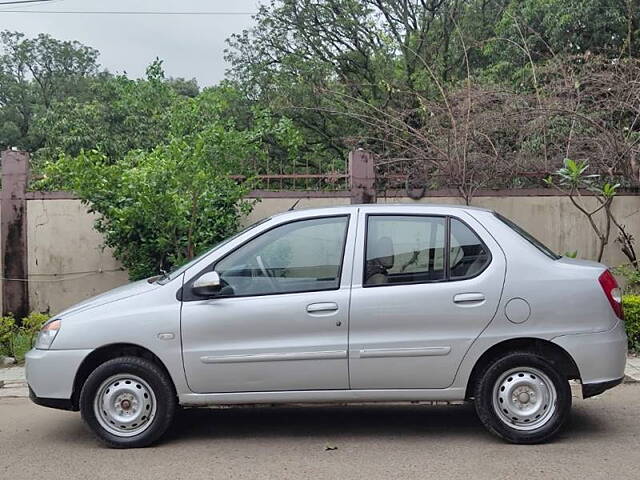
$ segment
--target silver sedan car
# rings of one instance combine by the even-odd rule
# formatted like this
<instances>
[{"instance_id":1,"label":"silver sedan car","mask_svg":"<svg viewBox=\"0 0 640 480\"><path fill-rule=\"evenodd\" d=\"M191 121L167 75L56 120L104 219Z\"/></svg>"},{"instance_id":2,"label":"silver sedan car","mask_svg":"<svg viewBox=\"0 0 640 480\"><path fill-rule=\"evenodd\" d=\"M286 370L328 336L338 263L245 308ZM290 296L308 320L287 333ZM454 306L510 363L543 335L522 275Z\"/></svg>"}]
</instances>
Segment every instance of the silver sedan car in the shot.
<instances>
[{"instance_id":1,"label":"silver sedan car","mask_svg":"<svg viewBox=\"0 0 640 480\"><path fill-rule=\"evenodd\" d=\"M622 382L627 347L620 293L615 279L603 264L558 256L512 222L491 211L468 207L433 205L356 205L313 210L291 211L263 220L167 275L133 283L85 301L57 315L42 328L34 348L27 354L27 378L33 402L44 406L77 410L99 439L114 447L142 447L157 441L169 427L177 408L240 404L456 401L472 401L487 430L510 442L528 444L546 441L556 435L569 416L572 400L569 379L580 380L584 398L594 396Z\"/></svg>"}]
</instances>

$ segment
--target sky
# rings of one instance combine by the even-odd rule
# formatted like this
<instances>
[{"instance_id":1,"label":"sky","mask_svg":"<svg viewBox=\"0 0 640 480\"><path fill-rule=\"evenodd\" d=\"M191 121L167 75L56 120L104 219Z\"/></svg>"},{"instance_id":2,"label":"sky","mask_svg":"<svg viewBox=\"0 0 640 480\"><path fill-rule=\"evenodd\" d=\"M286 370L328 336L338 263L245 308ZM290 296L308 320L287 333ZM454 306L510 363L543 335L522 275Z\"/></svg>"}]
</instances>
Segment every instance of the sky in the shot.
<instances>
[{"instance_id":1,"label":"sky","mask_svg":"<svg viewBox=\"0 0 640 480\"><path fill-rule=\"evenodd\" d=\"M196 78L200 86L214 85L222 79L227 65L224 60L225 40L233 33L237 33L252 26L251 14L257 11L259 0L54 0L50 2L0 6L0 30L20 31L29 36L46 33L59 40L76 40L100 51L99 63L113 73L125 73L134 78L144 75L146 66L157 57L163 60L166 76ZM240 15L124 15L35 13L34 11L149 11L176 12L240 12ZM8 13L7 10L28 10L32 13ZM0 0L1 4L10 0Z\"/></svg>"}]
</instances>

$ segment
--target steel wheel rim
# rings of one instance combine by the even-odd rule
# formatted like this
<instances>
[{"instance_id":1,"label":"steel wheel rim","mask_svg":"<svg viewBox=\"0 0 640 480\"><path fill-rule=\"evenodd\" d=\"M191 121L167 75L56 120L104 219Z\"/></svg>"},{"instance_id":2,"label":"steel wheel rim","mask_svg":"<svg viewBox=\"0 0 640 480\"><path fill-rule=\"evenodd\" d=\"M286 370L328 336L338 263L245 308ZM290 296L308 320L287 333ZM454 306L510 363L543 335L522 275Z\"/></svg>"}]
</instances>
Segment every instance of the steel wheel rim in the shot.
<instances>
[{"instance_id":1,"label":"steel wheel rim","mask_svg":"<svg viewBox=\"0 0 640 480\"><path fill-rule=\"evenodd\" d=\"M96 393L94 401L94 413L100 425L111 434L121 437L132 437L145 431L151 424L156 413L157 402L153 390L146 381L137 376L129 374L119 374L110 377L102 382Z\"/></svg>"},{"instance_id":2,"label":"steel wheel rim","mask_svg":"<svg viewBox=\"0 0 640 480\"><path fill-rule=\"evenodd\" d=\"M544 425L551 419L557 408L557 394L554 384L546 374L536 368L528 367L519 367L510 370L501 375L495 383L493 389L492 402L494 410L501 421L513 429L524 431L534 430Z\"/></svg>"}]
</instances>

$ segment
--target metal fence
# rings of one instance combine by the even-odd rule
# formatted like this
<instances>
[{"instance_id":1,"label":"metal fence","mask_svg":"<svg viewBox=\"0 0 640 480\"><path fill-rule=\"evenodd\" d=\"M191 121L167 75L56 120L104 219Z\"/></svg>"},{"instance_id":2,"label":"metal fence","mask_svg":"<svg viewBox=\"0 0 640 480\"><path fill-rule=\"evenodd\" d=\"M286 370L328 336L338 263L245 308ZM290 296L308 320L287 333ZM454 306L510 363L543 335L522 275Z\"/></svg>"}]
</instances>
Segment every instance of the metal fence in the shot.
<instances>
[{"instance_id":1,"label":"metal fence","mask_svg":"<svg viewBox=\"0 0 640 480\"><path fill-rule=\"evenodd\" d=\"M257 190L274 191L346 191L350 189L350 177L348 161L333 157L329 159L321 158L315 161L308 159L295 161L271 160L258 161L257 159L250 159L236 165L238 174L231 177L241 181L249 182L252 187Z\"/></svg>"}]
</instances>

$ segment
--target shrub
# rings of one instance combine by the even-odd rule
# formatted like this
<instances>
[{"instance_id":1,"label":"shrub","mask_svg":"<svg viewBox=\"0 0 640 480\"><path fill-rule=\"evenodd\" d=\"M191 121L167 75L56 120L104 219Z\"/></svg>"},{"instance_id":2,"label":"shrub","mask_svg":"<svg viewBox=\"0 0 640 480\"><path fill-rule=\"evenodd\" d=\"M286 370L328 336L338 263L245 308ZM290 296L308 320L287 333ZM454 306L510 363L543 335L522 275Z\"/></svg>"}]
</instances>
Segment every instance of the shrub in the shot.
<instances>
[{"instance_id":1,"label":"shrub","mask_svg":"<svg viewBox=\"0 0 640 480\"><path fill-rule=\"evenodd\" d=\"M13 315L0 317L0 355L14 357L17 362L22 362L27 351L31 348L34 338L38 333L42 326L50 317L45 314L34 312L17 323Z\"/></svg>"},{"instance_id":2,"label":"shrub","mask_svg":"<svg viewBox=\"0 0 640 480\"><path fill-rule=\"evenodd\" d=\"M115 257L123 263L133 281L155 275L181 264L208 249L213 245L237 232L242 216L250 211L250 203L242 199L248 189L223 174L207 156L203 155L204 143L177 140L166 146L158 146L150 152L132 152L123 159L114 163L100 152L84 152L76 157L64 156L48 167L49 175L65 179L64 188L70 189L89 206L91 211L99 214L94 226L104 237L104 244L113 249Z\"/></svg>"},{"instance_id":3,"label":"shrub","mask_svg":"<svg viewBox=\"0 0 640 480\"><path fill-rule=\"evenodd\" d=\"M10 355L11 353L10 342L15 330L15 320L12 314L8 316L0 317L0 356Z\"/></svg>"},{"instance_id":4,"label":"shrub","mask_svg":"<svg viewBox=\"0 0 640 480\"><path fill-rule=\"evenodd\" d=\"M630 265L622 265L614 268L614 273L623 277L624 279L624 289L625 293L630 294L640 294L640 270L637 269Z\"/></svg>"},{"instance_id":5,"label":"shrub","mask_svg":"<svg viewBox=\"0 0 640 480\"><path fill-rule=\"evenodd\" d=\"M625 295L623 298L623 304L626 329L629 341L629 348L636 352L640 352L640 295Z\"/></svg>"},{"instance_id":6,"label":"shrub","mask_svg":"<svg viewBox=\"0 0 640 480\"><path fill-rule=\"evenodd\" d=\"M33 336L27 333L22 330L18 330L14 335L11 342L11 356L15 359L17 363L24 363L26 353L32 348L33 344Z\"/></svg>"},{"instance_id":7,"label":"shrub","mask_svg":"<svg viewBox=\"0 0 640 480\"><path fill-rule=\"evenodd\" d=\"M28 335L34 337L39 331L44 324L50 317L49 315L37 312L33 312L26 317L22 319L21 325L21 329Z\"/></svg>"}]
</instances>

